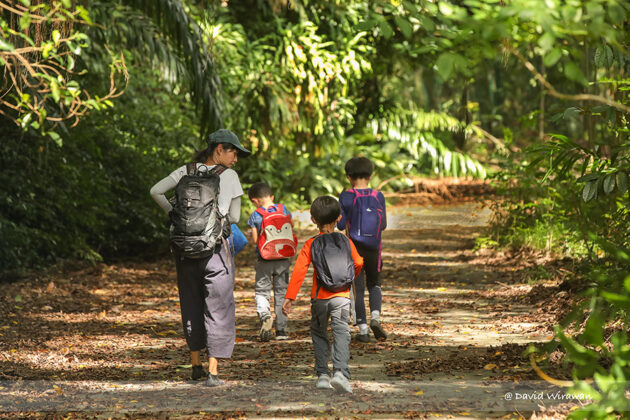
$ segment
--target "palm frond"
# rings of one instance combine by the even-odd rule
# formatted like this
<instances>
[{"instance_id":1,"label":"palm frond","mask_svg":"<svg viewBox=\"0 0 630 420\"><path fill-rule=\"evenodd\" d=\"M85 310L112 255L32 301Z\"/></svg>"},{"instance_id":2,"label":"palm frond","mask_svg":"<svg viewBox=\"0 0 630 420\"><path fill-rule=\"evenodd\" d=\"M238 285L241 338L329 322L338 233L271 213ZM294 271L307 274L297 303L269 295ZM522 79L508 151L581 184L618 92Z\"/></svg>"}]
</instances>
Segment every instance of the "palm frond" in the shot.
<instances>
[{"instance_id":1,"label":"palm frond","mask_svg":"<svg viewBox=\"0 0 630 420\"><path fill-rule=\"evenodd\" d=\"M216 70L211 52L206 46L202 31L194 20L186 11L180 0L120 0L115 7L111 2L95 2L90 5L91 12L99 15L98 21L105 25L106 29L95 28L93 36L107 39L107 44L113 44L139 52L137 57L159 67L165 79L172 82L179 82L187 86L192 96L200 118L201 133L210 131L223 126L221 92L221 83Z\"/></svg>"},{"instance_id":2,"label":"palm frond","mask_svg":"<svg viewBox=\"0 0 630 420\"><path fill-rule=\"evenodd\" d=\"M447 131L454 132L464 130L467 135L474 134L474 127L464 124L455 118L443 113L430 112L402 109L395 109L388 112L380 118L372 120L369 125L373 135L392 141L397 141L417 162L420 167L425 160L429 161L435 175L485 177L486 173L482 164L467 154L451 150L434 133Z\"/></svg>"}]
</instances>

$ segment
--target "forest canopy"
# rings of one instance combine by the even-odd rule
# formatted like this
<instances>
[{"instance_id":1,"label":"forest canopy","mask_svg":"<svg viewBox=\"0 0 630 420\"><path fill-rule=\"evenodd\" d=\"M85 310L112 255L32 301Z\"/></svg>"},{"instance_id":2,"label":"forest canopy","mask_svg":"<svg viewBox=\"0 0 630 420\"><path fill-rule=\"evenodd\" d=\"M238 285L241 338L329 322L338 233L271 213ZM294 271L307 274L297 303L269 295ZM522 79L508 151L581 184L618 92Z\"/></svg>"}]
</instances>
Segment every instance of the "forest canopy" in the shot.
<instances>
[{"instance_id":1,"label":"forest canopy","mask_svg":"<svg viewBox=\"0 0 630 420\"><path fill-rule=\"evenodd\" d=\"M376 165L372 186L391 191L405 191L417 177L490 178L500 198L491 204L494 219L488 236L480 239L479 246L540 252L573 261L572 286L583 293L546 348L530 350L531 358L562 349L574 379L574 389L595 396L596 406L572 412L573 418L611 418L630 409L625 396L630 363L627 331L630 319L629 151L630 79L629 2L618 0L238 0L91 0L0 0L0 186L0 274L38 269L66 259L95 260L160 255L166 248L165 216L148 195L150 186L177 167L191 160L207 134L222 126L234 131L253 155L238 162L237 170L244 188L258 181L268 181L278 199L294 208L304 208L318 194L338 195L346 186L342 167L351 156L368 156ZM252 210L244 199L243 213Z\"/></svg>"}]
</instances>

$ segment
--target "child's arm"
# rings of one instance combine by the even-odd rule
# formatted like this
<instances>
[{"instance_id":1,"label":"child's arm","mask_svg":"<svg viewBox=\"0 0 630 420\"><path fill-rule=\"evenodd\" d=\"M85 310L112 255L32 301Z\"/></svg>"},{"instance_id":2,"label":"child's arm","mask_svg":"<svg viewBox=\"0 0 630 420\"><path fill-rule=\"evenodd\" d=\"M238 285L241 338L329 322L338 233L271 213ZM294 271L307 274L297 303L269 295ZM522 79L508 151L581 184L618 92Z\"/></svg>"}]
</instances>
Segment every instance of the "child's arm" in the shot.
<instances>
[{"instance_id":1,"label":"child's arm","mask_svg":"<svg viewBox=\"0 0 630 420\"><path fill-rule=\"evenodd\" d=\"M358 276L361 271L363 267L364 261L362 257L359 254L352 240L349 241L350 244L351 252L355 270L355 278Z\"/></svg>"},{"instance_id":2,"label":"child's arm","mask_svg":"<svg viewBox=\"0 0 630 420\"><path fill-rule=\"evenodd\" d=\"M292 305L292 304L294 300L293 299L289 299L285 297L282 307L282 313L286 316L288 316L290 312Z\"/></svg>"},{"instance_id":3,"label":"child's arm","mask_svg":"<svg viewBox=\"0 0 630 420\"><path fill-rule=\"evenodd\" d=\"M259 215L255 212L253 212L250 216L248 220L248 225L251 227L250 232L254 245L257 246L258 240L258 230L256 226L256 216Z\"/></svg>"},{"instance_id":4,"label":"child's arm","mask_svg":"<svg viewBox=\"0 0 630 420\"><path fill-rule=\"evenodd\" d=\"M251 232L252 242L255 244L259 243L258 242L258 231L256 227L251 227Z\"/></svg>"},{"instance_id":5,"label":"child's arm","mask_svg":"<svg viewBox=\"0 0 630 420\"><path fill-rule=\"evenodd\" d=\"M292 303L296 298L299 290L304 280L311 262L311 247L312 239L306 242L300 251L291 275L285 296L282 310L285 315L288 315L290 311Z\"/></svg>"},{"instance_id":6,"label":"child's arm","mask_svg":"<svg viewBox=\"0 0 630 420\"><path fill-rule=\"evenodd\" d=\"M383 210L382 217L382 219L381 230L385 230L387 226L387 225L386 204L384 195L379 191L377 195L377 199L381 202Z\"/></svg>"},{"instance_id":7,"label":"child's arm","mask_svg":"<svg viewBox=\"0 0 630 420\"><path fill-rule=\"evenodd\" d=\"M347 220L346 219L346 211L343 199L344 193L343 191L339 198L338 202L339 201L341 209L341 218L337 224L337 229L342 230L346 229Z\"/></svg>"}]
</instances>

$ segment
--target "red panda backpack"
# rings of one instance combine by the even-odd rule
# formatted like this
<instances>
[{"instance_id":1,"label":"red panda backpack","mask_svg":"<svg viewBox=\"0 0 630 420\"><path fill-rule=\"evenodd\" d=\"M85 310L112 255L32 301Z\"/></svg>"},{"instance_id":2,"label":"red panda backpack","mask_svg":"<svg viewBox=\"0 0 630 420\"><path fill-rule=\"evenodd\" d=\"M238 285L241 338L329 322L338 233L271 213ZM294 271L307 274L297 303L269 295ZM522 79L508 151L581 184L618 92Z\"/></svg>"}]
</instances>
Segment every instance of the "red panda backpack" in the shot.
<instances>
[{"instance_id":1,"label":"red panda backpack","mask_svg":"<svg viewBox=\"0 0 630 420\"><path fill-rule=\"evenodd\" d=\"M297 238L293 231L290 216L284 213L284 208L282 204L278 204L276 211L270 212L262 208L255 210L263 217L261 231L258 241L258 248L261 258L268 260L272 260L288 258L294 256L297 250Z\"/></svg>"}]
</instances>

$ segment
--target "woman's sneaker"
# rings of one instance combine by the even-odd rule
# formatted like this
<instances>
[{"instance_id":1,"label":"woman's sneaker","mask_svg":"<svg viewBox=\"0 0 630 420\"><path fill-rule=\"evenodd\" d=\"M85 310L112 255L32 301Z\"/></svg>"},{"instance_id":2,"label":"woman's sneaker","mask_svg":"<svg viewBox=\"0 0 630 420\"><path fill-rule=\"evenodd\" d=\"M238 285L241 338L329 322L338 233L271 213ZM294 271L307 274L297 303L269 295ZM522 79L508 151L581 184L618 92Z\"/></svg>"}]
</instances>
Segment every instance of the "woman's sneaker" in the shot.
<instances>
[{"instance_id":1,"label":"woman's sneaker","mask_svg":"<svg viewBox=\"0 0 630 420\"><path fill-rule=\"evenodd\" d=\"M205 370L201 365L195 365L197 366L192 366L192 380L197 380L206 378L208 374Z\"/></svg>"},{"instance_id":2,"label":"woman's sneaker","mask_svg":"<svg viewBox=\"0 0 630 420\"><path fill-rule=\"evenodd\" d=\"M271 340L273 333L272 331L273 321L272 317L269 315L265 315L261 320L260 339L264 342Z\"/></svg>"},{"instance_id":3,"label":"woman's sneaker","mask_svg":"<svg viewBox=\"0 0 630 420\"><path fill-rule=\"evenodd\" d=\"M319 389L330 389L331 387L331 380L329 375L327 374L320 374L318 378L316 384L316 388Z\"/></svg>"},{"instance_id":4,"label":"woman's sneaker","mask_svg":"<svg viewBox=\"0 0 630 420\"><path fill-rule=\"evenodd\" d=\"M279 330L277 331L276 332L276 340L287 340L289 337L285 330Z\"/></svg>"},{"instance_id":5,"label":"woman's sneaker","mask_svg":"<svg viewBox=\"0 0 630 420\"><path fill-rule=\"evenodd\" d=\"M330 385L339 393L352 393L352 388L350 384L348 379L345 377L341 371L336 371L330 383Z\"/></svg>"},{"instance_id":6,"label":"woman's sneaker","mask_svg":"<svg viewBox=\"0 0 630 420\"><path fill-rule=\"evenodd\" d=\"M387 335L381 326L379 321L374 319L370 321L370 326L374 334L375 338L379 341L383 341L387 339Z\"/></svg>"}]
</instances>

